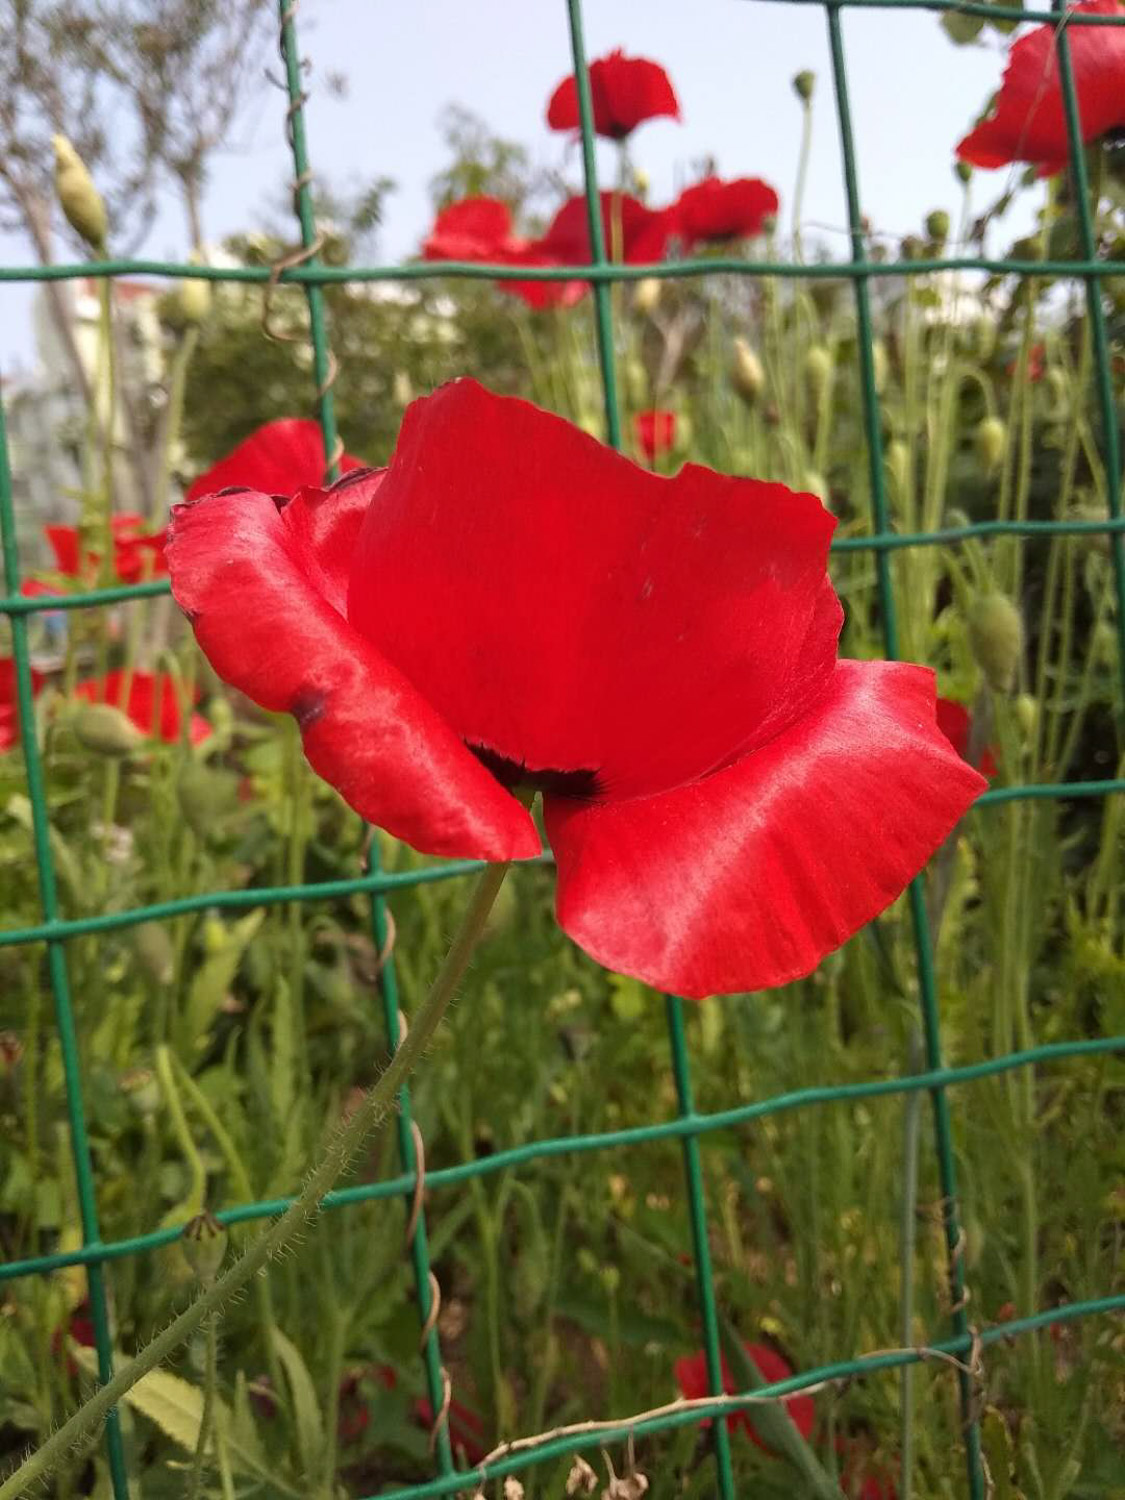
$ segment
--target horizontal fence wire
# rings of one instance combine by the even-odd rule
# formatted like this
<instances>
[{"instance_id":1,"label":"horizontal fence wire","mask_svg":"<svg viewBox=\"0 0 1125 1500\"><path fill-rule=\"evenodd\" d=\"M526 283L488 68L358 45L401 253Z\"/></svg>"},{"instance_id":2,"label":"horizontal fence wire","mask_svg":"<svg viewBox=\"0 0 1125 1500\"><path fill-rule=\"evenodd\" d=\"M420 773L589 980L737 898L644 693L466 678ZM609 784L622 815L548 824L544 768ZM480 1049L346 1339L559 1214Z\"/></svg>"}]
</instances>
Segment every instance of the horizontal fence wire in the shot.
<instances>
[{"instance_id":1,"label":"horizontal fence wire","mask_svg":"<svg viewBox=\"0 0 1125 1500\"><path fill-rule=\"evenodd\" d=\"M862 391L872 499L871 533L837 537L835 551L874 553L887 656L898 653L889 557L896 550L1000 537L1109 537L1114 562L1118 641L1125 673L1125 518L1121 514L1119 445L1100 281L1108 266L1097 257L1066 31L1070 26L1121 26L1122 17L939 0L757 0L818 7L827 19L848 211L851 259L808 265L720 256L625 267L606 256L598 197L591 98L585 66L581 0L565 0L578 93L591 261L575 267L518 267L457 262L330 267L309 258L280 272L264 267L214 267L134 257L65 265L0 267L0 282L20 283L126 276L301 285L309 301L318 411L329 456L336 452L331 360L321 288L362 282L447 280L589 281L591 286L609 440L620 445L609 290L614 283L727 275L849 281L855 289ZM893 531L886 507L869 295L872 282L944 272L1066 278L1084 283L1094 347L1097 398L1104 434L1110 514L1103 519L980 522L910 534ZM1081 257L1071 260L956 255L882 260L870 253L862 223L841 22L842 12L861 9L924 11L1058 25L1058 57L1076 192ZM101 1240L66 965L66 941L197 912L370 896L379 946L388 935L383 899L432 882L467 876L482 867L474 860L397 871L370 870L356 877L314 883L209 892L114 912L68 918L60 915L51 856L42 763L33 725L26 622L36 612L108 607L168 593L167 580L35 598L21 596L12 489L0 401L0 507L4 568L0 613L10 619L43 921L0 933L0 946L47 943L82 1215L83 1245L74 1251L34 1256L0 1266L0 1282L83 1265L88 1273L100 1378L111 1370L112 1346L102 1269L106 1263L168 1245L182 1233L179 1225L116 1241ZM680 1109L675 1118L629 1128L531 1141L482 1158L424 1172L426 1189L437 1190L566 1155L632 1148L658 1141L681 1141L710 1386L721 1390L715 1295L708 1253L703 1145L720 1133L793 1110L924 1092L932 1096L951 1274L957 1284L958 1199L947 1089L1014 1071L1125 1052L1125 1036L1056 1042L953 1068L942 1063L936 977L921 887L916 882L910 894L926 1045L927 1069L905 1076L802 1088L730 1109L700 1113L694 1105L680 1001L667 999L668 1030ZM743 1403L969 1351L1080 1318L1125 1311L1125 1295L1090 1299L970 1331L963 1307L954 1311L954 1336L923 1348L887 1351L839 1361L766 1386ZM487 1476L497 1478L589 1447L684 1426L732 1410L729 1397L721 1403L598 1426L596 1440L583 1431L524 1441L488 1463ZM306 252L316 246L293 0L280 0L280 23L289 99L287 118L297 184L295 204ZM984 807L1020 800L1100 797L1125 791L1125 778L993 787L978 800ZM323 1203L329 1209L415 1194L418 1167L403 1138L399 1176L333 1191ZM464 1491L485 1473L453 1471L447 1436L439 1434L436 1478L397 1491L419 1499ZM969 1375L961 1369L969 1495L984 1494ZM116 1415L106 1429L114 1500L127 1500L129 1483ZM280 1198L238 1205L216 1215L228 1226L273 1217L293 1200ZM726 1422L711 1426L722 1500L734 1496ZM398 1033L393 970L383 997L392 1046ZM432 1339L425 1353L428 1388L436 1399L440 1355ZM414 1262L424 1317L429 1269L423 1242Z\"/></svg>"}]
</instances>

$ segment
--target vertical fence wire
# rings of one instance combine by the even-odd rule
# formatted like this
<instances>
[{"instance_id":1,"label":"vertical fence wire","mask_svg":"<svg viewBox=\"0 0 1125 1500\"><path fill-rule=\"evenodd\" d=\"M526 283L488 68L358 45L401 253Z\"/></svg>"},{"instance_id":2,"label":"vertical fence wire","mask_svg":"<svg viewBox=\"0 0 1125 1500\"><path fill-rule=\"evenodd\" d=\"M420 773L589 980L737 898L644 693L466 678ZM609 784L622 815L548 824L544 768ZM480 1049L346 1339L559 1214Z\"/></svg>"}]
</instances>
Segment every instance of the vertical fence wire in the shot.
<instances>
[{"instance_id":1,"label":"vertical fence wire","mask_svg":"<svg viewBox=\"0 0 1125 1500\"><path fill-rule=\"evenodd\" d=\"M420 1345L431 1412L433 1447L441 1475L453 1473L446 1392L437 1327L434 1287L424 1211L412 1212L410 1197L407 1206L411 1256L421 1329ZM305 101L295 23L296 0L280 0L281 47L289 99L286 122L294 163L294 201L306 263L316 265L318 245L303 106ZM324 437L328 480L337 477L340 448L332 389L336 367L330 346L322 287L311 282L305 284L314 357L318 413ZM388 1039L392 1052L398 1047L402 1033L396 966L393 955L393 929L383 897L376 892L371 901L371 929L380 964L378 978ZM396 1119L397 1144L403 1173L414 1175L419 1168L408 1088L400 1091ZM377 833L372 828L368 842L368 871L373 875L379 872L379 849Z\"/></svg>"},{"instance_id":2,"label":"vertical fence wire","mask_svg":"<svg viewBox=\"0 0 1125 1500\"><path fill-rule=\"evenodd\" d=\"M856 307L864 428L868 454L872 517L876 532L884 535L890 527L884 480L879 400L874 365L874 344L868 275L857 268L866 263L864 236L839 0L825 0L841 149ZM931 1091L948 1269L948 1280L953 1331L958 1337L969 1332L964 1275L964 1240L959 1208L956 1167L948 1100L943 1085ZM931 930L926 909L922 876L910 884L908 898L916 952L916 967L923 1018L926 1065L930 1071L943 1067L938 999ZM985 1491L973 1377L964 1366L958 1376L970 1500L984 1500ZM897 618L889 553L882 550L877 555L877 590L886 656L895 660L899 653Z\"/></svg>"},{"instance_id":3,"label":"vertical fence wire","mask_svg":"<svg viewBox=\"0 0 1125 1500\"><path fill-rule=\"evenodd\" d=\"M697 1137L687 1136L682 1148L697 1294L700 1308L709 1391L716 1396L723 1393L723 1365L709 1243L701 1152ZM584 43L581 0L567 0L568 23L579 113L591 265L603 266L608 263L600 195L598 190L592 93ZM608 282L597 280L593 285L595 323L608 443L619 450L622 445L620 410L617 392L613 332L612 289ZM684 1027L682 1000L674 996L666 996L666 1019L680 1116L690 1118L694 1111L689 1058ZM721 1500L736 1500L727 1423L718 1421L711 1428Z\"/></svg>"},{"instance_id":4,"label":"vertical fence wire","mask_svg":"<svg viewBox=\"0 0 1125 1500\"><path fill-rule=\"evenodd\" d=\"M61 1054L83 1247L99 1245L100 1235L96 1189L81 1078L81 1063L65 943L63 938L47 938L47 963ZM45 775L37 740L26 616L9 616L15 666L20 740L27 776L37 880L44 922L49 925L58 920L59 908ZM0 399L0 540L2 544L5 593L15 596L20 592L20 572L11 475L3 403ZM99 1378L103 1384L113 1376L113 1355L105 1268L100 1264L88 1264L86 1275ZM113 1408L106 1422L106 1446L114 1500L129 1500L129 1487L119 1415ZM29 1080L29 1087L38 1087L38 1080Z\"/></svg>"}]
</instances>

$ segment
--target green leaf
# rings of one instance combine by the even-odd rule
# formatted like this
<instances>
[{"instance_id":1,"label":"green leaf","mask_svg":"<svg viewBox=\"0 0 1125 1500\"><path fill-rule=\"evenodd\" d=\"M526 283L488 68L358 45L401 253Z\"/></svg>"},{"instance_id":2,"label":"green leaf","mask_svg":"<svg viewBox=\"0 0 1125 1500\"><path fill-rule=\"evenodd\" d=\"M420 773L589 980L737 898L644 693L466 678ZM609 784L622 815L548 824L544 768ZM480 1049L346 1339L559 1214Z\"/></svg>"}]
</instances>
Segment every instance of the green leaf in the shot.
<instances>
[{"instance_id":1,"label":"green leaf","mask_svg":"<svg viewBox=\"0 0 1125 1500\"><path fill-rule=\"evenodd\" d=\"M220 946L207 956L192 978L182 1023L183 1051L190 1053L201 1046L238 970L243 954L265 919L265 910L257 910L227 929Z\"/></svg>"},{"instance_id":2,"label":"green leaf","mask_svg":"<svg viewBox=\"0 0 1125 1500\"><path fill-rule=\"evenodd\" d=\"M273 1331L274 1345L283 1365L288 1383L297 1432L298 1448L306 1480L317 1472L324 1449L324 1428L314 1385L307 1367L297 1347L276 1327Z\"/></svg>"},{"instance_id":3,"label":"green leaf","mask_svg":"<svg viewBox=\"0 0 1125 1500\"><path fill-rule=\"evenodd\" d=\"M839 1500L840 1492L804 1440L783 1404L762 1404L751 1409L751 1417L755 1430L766 1445L789 1462L810 1483L810 1493L820 1500ZM730 1321L720 1311L718 1315L723 1353L736 1385L743 1390L756 1390L768 1384L752 1359Z\"/></svg>"},{"instance_id":4,"label":"green leaf","mask_svg":"<svg viewBox=\"0 0 1125 1500\"><path fill-rule=\"evenodd\" d=\"M156 1425L175 1443L189 1453L194 1453L198 1440L202 1418L204 1399L202 1390L179 1377L157 1368L144 1375L122 1398L127 1404ZM98 1374L95 1350L70 1342L70 1355L84 1372L94 1377Z\"/></svg>"}]
</instances>

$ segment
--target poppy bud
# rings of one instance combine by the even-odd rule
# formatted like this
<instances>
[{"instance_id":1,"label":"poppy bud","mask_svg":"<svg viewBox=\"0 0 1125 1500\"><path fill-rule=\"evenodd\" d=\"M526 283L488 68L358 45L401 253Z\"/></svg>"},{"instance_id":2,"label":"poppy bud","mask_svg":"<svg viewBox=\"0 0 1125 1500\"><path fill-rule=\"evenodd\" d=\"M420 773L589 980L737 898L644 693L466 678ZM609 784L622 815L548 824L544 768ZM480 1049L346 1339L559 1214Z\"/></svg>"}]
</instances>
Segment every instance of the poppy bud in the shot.
<instances>
[{"instance_id":1,"label":"poppy bud","mask_svg":"<svg viewBox=\"0 0 1125 1500\"><path fill-rule=\"evenodd\" d=\"M818 345L809 348L804 361L804 371L806 379L814 396L819 396L825 388L832 372L832 359L827 349Z\"/></svg>"},{"instance_id":2,"label":"poppy bud","mask_svg":"<svg viewBox=\"0 0 1125 1500\"><path fill-rule=\"evenodd\" d=\"M881 393L885 388L889 367L889 361L885 344L880 340L874 340L871 346L874 384L877 393Z\"/></svg>"},{"instance_id":3,"label":"poppy bud","mask_svg":"<svg viewBox=\"0 0 1125 1500\"><path fill-rule=\"evenodd\" d=\"M1039 707L1037 699L1030 694L1023 693L1017 696L1014 705L1015 716L1024 739L1029 742L1033 739L1037 729L1039 716Z\"/></svg>"},{"instance_id":4,"label":"poppy bud","mask_svg":"<svg viewBox=\"0 0 1125 1500\"><path fill-rule=\"evenodd\" d=\"M926 216L925 225L927 234L931 240L940 245L944 245L948 238L950 230L950 217L947 211L941 210L933 210Z\"/></svg>"},{"instance_id":5,"label":"poppy bud","mask_svg":"<svg viewBox=\"0 0 1125 1500\"><path fill-rule=\"evenodd\" d=\"M198 760L188 760L184 766L177 781L176 790L178 803L185 820L194 833L201 839L221 831L223 821L236 810L238 799L238 778L232 773L212 770Z\"/></svg>"},{"instance_id":6,"label":"poppy bud","mask_svg":"<svg viewBox=\"0 0 1125 1500\"><path fill-rule=\"evenodd\" d=\"M749 405L753 405L764 389L765 381L765 372L760 359L748 342L743 337L736 337L734 341L734 356L730 373L731 384L740 397Z\"/></svg>"},{"instance_id":7,"label":"poppy bud","mask_svg":"<svg viewBox=\"0 0 1125 1500\"><path fill-rule=\"evenodd\" d=\"M999 417L989 416L981 420L974 432L974 445L979 459L987 474L993 473L1003 457L1007 440L1006 426Z\"/></svg>"},{"instance_id":8,"label":"poppy bud","mask_svg":"<svg viewBox=\"0 0 1125 1500\"><path fill-rule=\"evenodd\" d=\"M970 648L990 687L997 691L1005 692L1010 689L1022 653L1023 643L1022 621L1018 610L1010 599L998 592L976 598L969 611L967 622Z\"/></svg>"},{"instance_id":9,"label":"poppy bud","mask_svg":"<svg viewBox=\"0 0 1125 1500\"><path fill-rule=\"evenodd\" d=\"M972 177L973 169L971 163L961 160L957 160L954 166L954 173L959 182L963 185L967 185Z\"/></svg>"},{"instance_id":10,"label":"poppy bud","mask_svg":"<svg viewBox=\"0 0 1125 1500\"><path fill-rule=\"evenodd\" d=\"M902 239L900 246L900 256L905 261L915 261L922 257L923 246L918 236L908 235Z\"/></svg>"},{"instance_id":11,"label":"poppy bud","mask_svg":"<svg viewBox=\"0 0 1125 1500\"><path fill-rule=\"evenodd\" d=\"M120 1087L133 1111L142 1119L153 1117L160 1110L162 1103L161 1091L152 1071L147 1069L135 1069L123 1075L120 1079Z\"/></svg>"},{"instance_id":12,"label":"poppy bud","mask_svg":"<svg viewBox=\"0 0 1125 1500\"><path fill-rule=\"evenodd\" d=\"M984 25L984 17L964 14L953 10L948 10L942 15L940 23L950 40L959 45L965 45L976 39Z\"/></svg>"},{"instance_id":13,"label":"poppy bud","mask_svg":"<svg viewBox=\"0 0 1125 1500\"><path fill-rule=\"evenodd\" d=\"M225 1229L210 1212L205 1211L192 1219L185 1225L180 1242L184 1258L202 1285L208 1286L214 1282L226 1254L228 1236Z\"/></svg>"},{"instance_id":14,"label":"poppy bud","mask_svg":"<svg viewBox=\"0 0 1125 1500\"><path fill-rule=\"evenodd\" d=\"M884 463L899 495L905 493L909 476L909 453L906 445L901 439L895 438L888 443L884 451Z\"/></svg>"},{"instance_id":15,"label":"poppy bud","mask_svg":"<svg viewBox=\"0 0 1125 1500\"><path fill-rule=\"evenodd\" d=\"M1115 627L1107 620L1103 619L1095 625L1091 639L1091 649L1094 660L1098 665L1106 667L1112 666L1116 660L1117 646L1117 633Z\"/></svg>"},{"instance_id":16,"label":"poppy bud","mask_svg":"<svg viewBox=\"0 0 1125 1500\"><path fill-rule=\"evenodd\" d=\"M653 277L646 277L635 284L633 295L633 307L639 316L648 316L655 310L659 303L661 294L661 283L659 278Z\"/></svg>"},{"instance_id":17,"label":"poppy bud","mask_svg":"<svg viewBox=\"0 0 1125 1500\"><path fill-rule=\"evenodd\" d=\"M802 487L805 492L815 495L827 509L831 508L829 502L829 489L824 476L815 470L809 468L803 476Z\"/></svg>"},{"instance_id":18,"label":"poppy bud","mask_svg":"<svg viewBox=\"0 0 1125 1500\"><path fill-rule=\"evenodd\" d=\"M795 92L800 100L806 104L810 102L814 94L816 75L812 70L803 70L794 76L792 83Z\"/></svg>"},{"instance_id":19,"label":"poppy bud","mask_svg":"<svg viewBox=\"0 0 1125 1500\"><path fill-rule=\"evenodd\" d=\"M77 739L87 749L109 757L128 756L144 743L144 735L121 710L108 703L88 703L74 717L72 724Z\"/></svg>"},{"instance_id":20,"label":"poppy bud","mask_svg":"<svg viewBox=\"0 0 1125 1500\"><path fill-rule=\"evenodd\" d=\"M104 251L107 232L107 216L104 201L97 190L87 169L72 144L64 135L57 134L52 137L55 156L55 180L56 194L65 216L72 227L95 253L101 255Z\"/></svg>"},{"instance_id":21,"label":"poppy bud","mask_svg":"<svg viewBox=\"0 0 1125 1500\"><path fill-rule=\"evenodd\" d=\"M186 278L181 281L177 290L177 298L183 326L187 327L201 325L206 319L212 306L212 291L209 282L201 278Z\"/></svg>"},{"instance_id":22,"label":"poppy bud","mask_svg":"<svg viewBox=\"0 0 1125 1500\"><path fill-rule=\"evenodd\" d=\"M396 371L393 378L392 387L392 398L396 406L403 408L409 405L414 398L413 385L409 374L405 371Z\"/></svg>"},{"instance_id":23,"label":"poppy bud","mask_svg":"<svg viewBox=\"0 0 1125 1500\"><path fill-rule=\"evenodd\" d=\"M166 985L171 982L174 974L174 948L164 925L157 922L144 922L135 929L133 939L138 960L147 973L159 984Z\"/></svg>"}]
</instances>

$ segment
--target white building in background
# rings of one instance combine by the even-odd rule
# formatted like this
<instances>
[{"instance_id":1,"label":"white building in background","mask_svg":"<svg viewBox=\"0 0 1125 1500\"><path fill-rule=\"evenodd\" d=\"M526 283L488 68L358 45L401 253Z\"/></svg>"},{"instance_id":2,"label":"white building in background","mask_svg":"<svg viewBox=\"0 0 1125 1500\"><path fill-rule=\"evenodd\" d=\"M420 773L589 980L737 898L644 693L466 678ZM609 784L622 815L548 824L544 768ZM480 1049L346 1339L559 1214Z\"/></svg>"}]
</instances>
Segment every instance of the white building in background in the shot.
<instances>
[{"instance_id":1,"label":"white building in background","mask_svg":"<svg viewBox=\"0 0 1125 1500\"><path fill-rule=\"evenodd\" d=\"M82 456L87 444L89 414L49 304L46 288L40 287L33 309L35 365L4 380L0 391L4 405L22 569L48 565L50 557L42 535L45 524L74 524L81 510ZM162 286L123 280L111 281L117 330L118 388L126 390L143 417L151 419L153 397L160 397L163 366L162 334L156 308ZM90 389L98 388L101 308L98 281L85 278L59 284L71 307L76 343ZM129 464L122 459L130 439L120 404L114 427L116 510L141 509ZM105 410L104 387L100 410Z\"/></svg>"}]
</instances>

